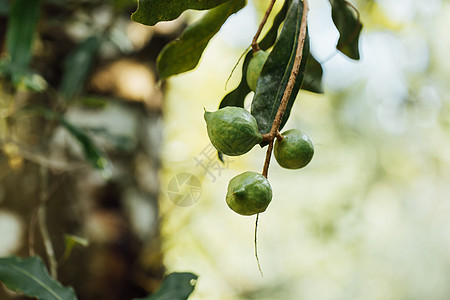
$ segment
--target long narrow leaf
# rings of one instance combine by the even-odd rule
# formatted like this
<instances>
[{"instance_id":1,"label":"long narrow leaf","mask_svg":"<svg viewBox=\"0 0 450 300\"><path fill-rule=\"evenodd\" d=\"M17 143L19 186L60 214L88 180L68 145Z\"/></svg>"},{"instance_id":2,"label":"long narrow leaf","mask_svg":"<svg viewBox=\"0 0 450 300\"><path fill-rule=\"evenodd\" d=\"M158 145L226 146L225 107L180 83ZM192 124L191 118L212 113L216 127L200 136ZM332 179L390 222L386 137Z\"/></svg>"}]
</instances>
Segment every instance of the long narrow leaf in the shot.
<instances>
[{"instance_id":1,"label":"long narrow leaf","mask_svg":"<svg viewBox=\"0 0 450 300\"><path fill-rule=\"evenodd\" d=\"M279 37L262 70L257 85L251 111L257 122L261 133L266 133L270 131L274 119L279 107L291 73L294 64L302 18L303 6L298 0L293 0L288 12L286 19ZM292 93L288 101L287 107L283 116L280 129L284 126L290 114L290 112L302 83L307 60L309 53L309 37L307 36L305 42L300 69L293 88Z\"/></svg>"},{"instance_id":2,"label":"long narrow leaf","mask_svg":"<svg viewBox=\"0 0 450 300\"><path fill-rule=\"evenodd\" d=\"M245 6L245 0L233 0L211 10L197 22L186 28L180 38L168 44L161 52L158 57L157 63L160 76L164 79L170 76L188 71L196 67L204 50L212 37L217 33L229 16L238 11Z\"/></svg>"},{"instance_id":3,"label":"long narrow leaf","mask_svg":"<svg viewBox=\"0 0 450 300\"><path fill-rule=\"evenodd\" d=\"M11 62L18 67L24 68L29 65L32 55L32 49L37 23L39 18L40 2L39 0L13 0L11 5L7 31L7 50L11 58Z\"/></svg>"},{"instance_id":4,"label":"long narrow leaf","mask_svg":"<svg viewBox=\"0 0 450 300\"><path fill-rule=\"evenodd\" d=\"M36 298L40 300L75 300L78 298L72 288L65 287L59 282L51 278L45 266L40 258L36 257L21 258L17 257L8 257L6 258L0 258L0 280L11 290L23 293L28 296Z\"/></svg>"},{"instance_id":5,"label":"long narrow leaf","mask_svg":"<svg viewBox=\"0 0 450 300\"><path fill-rule=\"evenodd\" d=\"M204 10L213 8L231 0L139 0L137 10L133 13L131 17L133 21L141 23L145 25L154 25L159 22L173 20L179 17L182 12L189 9Z\"/></svg>"}]
</instances>

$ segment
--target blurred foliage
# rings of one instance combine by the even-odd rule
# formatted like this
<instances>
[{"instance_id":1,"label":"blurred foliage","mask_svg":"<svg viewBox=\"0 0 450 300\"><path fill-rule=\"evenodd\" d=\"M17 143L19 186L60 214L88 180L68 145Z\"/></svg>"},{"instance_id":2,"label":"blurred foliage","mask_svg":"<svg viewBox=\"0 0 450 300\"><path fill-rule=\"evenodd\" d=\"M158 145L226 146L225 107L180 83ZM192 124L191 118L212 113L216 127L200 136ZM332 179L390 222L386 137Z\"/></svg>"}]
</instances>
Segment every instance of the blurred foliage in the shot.
<instances>
[{"instance_id":1,"label":"blurred foliage","mask_svg":"<svg viewBox=\"0 0 450 300\"><path fill-rule=\"evenodd\" d=\"M160 247L158 224L154 219L157 213L158 173L159 157L161 102L164 85L156 85L157 76L155 68L157 52L184 28L183 22L176 22L170 30L147 29L131 20L130 15L137 5L135 0L57 1L53 0L7 1L1 0L0 8L0 213L11 217L12 223L4 218L0 224L0 245L6 258L0 259L1 280L10 289L38 299L76 299L75 293L82 299L129 299L146 296L157 289L165 273ZM0 299L11 299L16 295L0 286ZM58 269L58 279L50 277L47 268L56 277ZM67 284L74 286L75 290L64 288ZM15 231L9 230L12 225L17 227ZM139 210L133 207L139 203Z\"/></svg>"}]
</instances>

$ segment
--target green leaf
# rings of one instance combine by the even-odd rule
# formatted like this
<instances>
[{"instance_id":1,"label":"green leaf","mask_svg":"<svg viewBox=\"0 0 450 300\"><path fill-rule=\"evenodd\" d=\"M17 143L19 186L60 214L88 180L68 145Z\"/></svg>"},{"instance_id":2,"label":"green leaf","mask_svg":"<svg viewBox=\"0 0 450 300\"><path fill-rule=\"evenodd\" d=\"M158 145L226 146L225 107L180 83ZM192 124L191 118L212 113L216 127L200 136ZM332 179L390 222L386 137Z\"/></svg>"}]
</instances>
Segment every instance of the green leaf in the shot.
<instances>
[{"instance_id":1,"label":"green leaf","mask_svg":"<svg viewBox=\"0 0 450 300\"><path fill-rule=\"evenodd\" d=\"M204 50L212 37L217 33L229 16L238 11L245 6L245 0L233 0L211 10L197 22L187 27L179 39L173 41L164 47L158 57L157 62L159 73L162 79L181 73L188 71L196 67Z\"/></svg>"},{"instance_id":2,"label":"green leaf","mask_svg":"<svg viewBox=\"0 0 450 300\"><path fill-rule=\"evenodd\" d=\"M6 37L7 35L7 51L11 58L11 62L18 67L25 67L29 65L32 55L32 48L37 24L39 17L40 0L13 0L10 8L10 12Z\"/></svg>"},{"instance_id":3,"label":"green leaf","mask_svg":"<svg viewBox=\"0 0 450 300\"><path fill-rule=\"evenodd\" d=\"M323 71L321 64L310 54L306 65L306 69L302 85L301 84L301 89L316 93L323 93L322 79Z\"/></svg>"},{"instance_id":4,"label":"green leaf","mask_svg":"<svg viewBox=\"0 0 450 300\"><path fill-rule=\"evenodd\" d=\"M294 62L297 48L303 9L303 4L299 4L299 0L293 0L288 12L286 19L279 37L262 70L257 85L254 98L253 99L251 112L258 124L259 130L262 134L269 132L276 114L288 82ZM307 34L305 41L300 69L280 125L280 129L284 126L289 116L292 107L302 83L307 59L309 55L309 38Z\"/></svg>"},{"instance_id":5,"label":"green leaf","mask_svg":"<svg viewBox=\"0 0 450 300\"><path fill-rule=\"evenodd\" d=\"M88 38L78 45L67 57L64 62L64 71L60 88L61 92L66 99L70 99L75 96L78 91L82 88L90 71L96 54L101 44L102 38L98 36L95 36Z\"/></svg>"},{"instance_id":6,"label":"green leaf","mask_svg":"<svg viewBox=\"0 0 450 300\"><path fill-rule=\"evenodd\" d=\"M87 161L94 167L101 170L106 170L108 166L108 160L102 153L87 134L80 128L71 123L61 115L48 109L40 107L35 107L31 106L23 109L22 108L22 112L33 113L39 114L48 120L53 121L57 121L75 138L80 142L83 149L84 155Z\"/></svg>"},{"instance_id":7,"label":"green leaf","mask_svg":"<svg viewBox=\"0 0 450 300\"><path fill-rule=\"evenodd\" d=\"M98 169L103 170L107 167L108 161L94 143L89 136L85 134L82 130L66 120L65 118L59 116L59 120L62 126L66 128L82 145L85 157L90 164L94 167Z\"/></svg>"},{"instance_id":8,"label":"green leaf","mask_svg":"<svg viewBox=\"0 0 450 300\"><path fill-rule=\"evenodd\" d=\"M16 88L24 88L34 91L41 92L47 88L47 83L43 77L29 69L29 65L32 58L33 50L33 44L36 32L37 23L39 19L40 5L40 0L13 0L10 5L4 1L0 2L0 14L9 13L9 17L6 35L6 47L9 57L0 61L0 73L11 81Z\"/></svg>"},{"instance_id":9,"label":"green leaf","mask_svg":"<svg viewBox=\"0 0 450 300\"><path fill-rule=\"evenodd\" d=\"M193 292L198 276L192 273L184 272L186 273L172 273L167 276L158 290L152 295L148 297L144 298L134 299L135 300L184 300L188 299L189 295Z\"/></svg>"},{"instance_id":10,"label":"green leaf","mask_svg":"<svg viewBox=\"0 0 450 300\"><path fill-rule=\"evenodd\" d=\"M131 15L131 19L136 22L146 25L154 25L159 22L173 20L179 17L181 13L188 9L205 10L213 8L231 0L139 0L137 10Z\"/></svg>"},{"instance_id":11,"label":"green leaf","mask_svg":"<svg viewBox=\"0 0 450 300\"><path fill-rule=\"evenodd\" d=\"M247 94L251 91L247 83L246 76L247 69L249 62L252 57L252 49L246 55L243 63L242 70L242 76L241 81L236 89L227 94L222 100L219 106L219 109L228 106L244 107L244 101Z\"/></svg>"},{"instance_id":12,"label":"green leaf","mask_svg":"<svg viewBox=\"0 0 450 300\"><path fill-rule=\"evenodd\" d=\"M10 289L14 291L21 292L28 296L36 298L40 300L73 300L78 298L72 288L65 287L59 282L51 278L41 259L37 257L20 258L18 257L9 257L5 258L0 258L0 280Z\"/></svg>"},{"instance_id":13,"label":"green leaf","mask_svg":"<svg viewBox=\"0 0 450 300\"><path fill-rule=\"evenodd\" d=\"M359 39L360 33L362 29L362 24L360 20L359 12L346 0L330 0L332 7L332 19L334 23L340 34L340 36L336 48L351 59L359 60L360 56L359 49Z\"/></svg>"},{"instance_id":14,"label":"green leaf","mask_svg":"<svg viewBox=\"0 0 450 300\"><path fill-rule=\"evenodd\" d=\"M287 12L292 2L292 0L285 0L285 1L281 9L275 17L272 25L268 32L266 33L264 37L259 43L259 45L262 50L266 50L273 46L277 38L279 28L283 21L285 20Z\"/></svg>"},{"instance_id":15,"label":"green leaf","mask_svg":"<svg viewBox=\"0 0 450 300\"><path fill-rule=\"evenodd\" d=\"M246 78L246 75L248 64L252 56L252 51L249 51L246 55L243 63L242 70L242 76L241 80L239 84L234 90L229 93L222 99L218 109L228 106L234 106L243 107L246 96L252 91L248 86ZM284 20L286 16L287 11L292 0L285 0L282 8L275 17L272 26L261 41L260 40L259 45L262 50L266 50L273 46L276 40L278 33L279 28L281 24Z\"/></svg>"}]
</instances>

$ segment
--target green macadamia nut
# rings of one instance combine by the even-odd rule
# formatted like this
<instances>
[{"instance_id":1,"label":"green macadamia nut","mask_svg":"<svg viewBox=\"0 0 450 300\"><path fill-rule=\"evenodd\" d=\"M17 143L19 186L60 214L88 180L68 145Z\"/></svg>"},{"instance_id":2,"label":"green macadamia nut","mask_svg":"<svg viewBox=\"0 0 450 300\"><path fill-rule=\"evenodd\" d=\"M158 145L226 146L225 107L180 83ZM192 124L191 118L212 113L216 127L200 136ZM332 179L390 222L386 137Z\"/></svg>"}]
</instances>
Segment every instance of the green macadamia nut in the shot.
<instances>
[{"instance_id":1,"label":"green macadamia nut","mask_svg":"<svg viewBox=\"0 0 450 300\"><path fill-rule=\"evenodd\" d=\"M270 203L272 198L272 189L268 180L262 175L255 172L247 171L232 178L229 183L226 198L226 202L231 209L237 213L246 216L264 212Z\"/></svg>"},{"instance_id":2,"label":"green macadamia nut","mask_svg":"<svg viewBox=\"0 0 450 300\"><path fill-rule=\"evenodd\" d=\"M284 138L280 141L276 140L274 147L274 155L279 165L284 168L291 169L298 169L306 166L311 160L313 156L314 152L314 146L312 140L304 133L300 130L296 129L286 131L281 134Z\"/></svg>"},{"instance_id":3,"label":"green macadamia nut","mask_svg":"<svg viewBox=\"0 0 450 300\"><path fill-rule=\"evenodd\" d=\"M207 130L210 141L216 149L224 154L231 156L236 156L244 154L251 150L255 145L262 142L262 136L259 131L257 123L254 117L246 110L244 108L228 106L213 112L205 112L204 115L207 125Z\"/></svg>"}]
</instances>

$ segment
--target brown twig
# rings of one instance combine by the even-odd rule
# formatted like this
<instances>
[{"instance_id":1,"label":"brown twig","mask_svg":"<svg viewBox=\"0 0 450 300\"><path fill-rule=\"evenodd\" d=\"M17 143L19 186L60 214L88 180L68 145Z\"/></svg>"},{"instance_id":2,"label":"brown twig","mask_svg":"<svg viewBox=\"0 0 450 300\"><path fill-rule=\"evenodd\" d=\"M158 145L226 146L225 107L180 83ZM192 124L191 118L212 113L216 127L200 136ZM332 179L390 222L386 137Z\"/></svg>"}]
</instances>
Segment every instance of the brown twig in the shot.
<instances>
[{"instance_id":1,"label":"brown twig","mask_svg":"<svg viewBox=\"0 0 450 300\"><path fill-rule=\"evenodd\" d=\"M276 136L277 140L279 141L283 140L283 137L279 131L277 131Z\"/></svg>"},{"instance_id":2,"label":"brown twig","mask_svg":"<svg viewBox=\"0 0 450 300\"><path fill-rule=\"evenodd\" d=\"M270 4L265 13L263 18L255 35L253 38L251 46L254 53L260 50L260 48L257 42L258 39L266 22L270 13L271 12L276 0L271 0Z\"/></svg>"},{"instance_id":3,"label":"brown twig","mask_svg":"<svg viewBox=\"0 0 450 300\"><path fill-rule=\"evenodd\" d=\"M264 165L262 175L267 178L268 176L268 169L269 167L272 150L273 149L274 139L272 138L269 142L268 148L266 154L265 162Z\"/></svg>"},{"instance_id":4,"label":"brown twig","mask_svg":"<svg viewBox=\"0 0 450 300\"><path fill-rule=\"evenodd\" d=\"M263 135L263 141L269 141L269 147L268 147L262 175L264 175L267 179L271 155L273 147L273 142L275 137L280 138L278 130L281 124L282 118L285 111L295 83L300 67L302 59L303 50L306 37L307 16L309 8L307 0L303 0L303 11L298 43L296 51L294 64L290 75L289 80L283 95L281 102L269 133Z\"/></svg>"}]
</instances>

